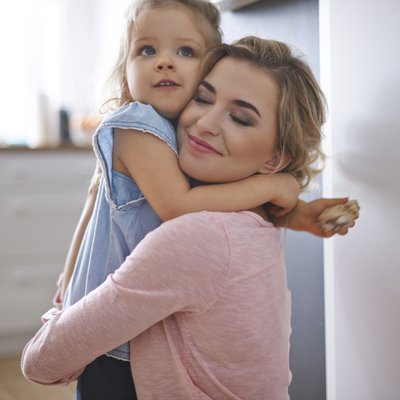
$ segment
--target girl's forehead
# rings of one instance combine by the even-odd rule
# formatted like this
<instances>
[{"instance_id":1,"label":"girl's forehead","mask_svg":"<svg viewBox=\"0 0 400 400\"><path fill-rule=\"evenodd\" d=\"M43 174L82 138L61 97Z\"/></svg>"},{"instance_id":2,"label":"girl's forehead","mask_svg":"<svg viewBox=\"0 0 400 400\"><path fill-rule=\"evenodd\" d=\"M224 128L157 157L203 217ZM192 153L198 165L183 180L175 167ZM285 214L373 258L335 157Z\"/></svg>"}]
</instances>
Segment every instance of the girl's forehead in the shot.
<instances>
[{"instance_id":1,"label":"girl's forehead","mask_svg":"<svg viewBox=\"0 0 400 400\"><path fill-rule=\"evenodd\" d=\"M132 32L133 36L144 34L151 36L156 35L167 36L186 37L195 39L205 47L212 39L212 28L209 23L204 17L199 15L196 11L182 4L176 3L172 3L164 6L152 8L144 8L135 19Z\"/></svg>"}]
</instances>

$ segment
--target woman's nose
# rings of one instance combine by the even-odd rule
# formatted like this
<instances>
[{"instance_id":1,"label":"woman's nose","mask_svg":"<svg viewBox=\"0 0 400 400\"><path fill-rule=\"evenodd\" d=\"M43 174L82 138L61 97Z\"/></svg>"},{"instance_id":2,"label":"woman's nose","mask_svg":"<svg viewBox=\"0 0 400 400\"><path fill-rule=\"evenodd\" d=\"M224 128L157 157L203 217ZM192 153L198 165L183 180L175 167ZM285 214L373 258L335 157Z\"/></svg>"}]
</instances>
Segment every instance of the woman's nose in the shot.
<instances>
[{"instance_id":1,"label":"woman's nose","mask_svg":"<svg viewBox=\"0 0 400 400\"><path fill-rule=\"evenodd\" d=\"M204 134L207 134L215 136L220 134L221 132L221 128L220 119L216 110L214 110L208 109L197 121L197 125L200 132Z\"/></svg>"},{"instance_id":2,"label":"woman's nose","mask_svg":"<svg viewBox=\"0 0 400 400\"><path fill-rule=\"evenodd\" d=\"M161 56L157 61L155 65L155 69L160 72L167 71L172 72L176 70L176 66L171 57L165 56Z\"/></svg>"}]
</instances>

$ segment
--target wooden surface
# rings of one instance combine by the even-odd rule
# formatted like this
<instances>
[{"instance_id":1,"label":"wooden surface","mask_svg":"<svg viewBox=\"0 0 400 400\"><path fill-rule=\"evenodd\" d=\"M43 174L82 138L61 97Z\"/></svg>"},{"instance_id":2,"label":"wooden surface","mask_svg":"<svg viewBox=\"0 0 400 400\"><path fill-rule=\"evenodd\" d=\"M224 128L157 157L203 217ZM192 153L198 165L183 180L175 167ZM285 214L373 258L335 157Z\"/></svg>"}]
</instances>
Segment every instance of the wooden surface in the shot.
<instances>
[{"instance_id":1,"label":"wooden surface","mask_svg":"<svg viewBox=\"0 0 400 400\"><path fill-rule=\"evenodd\" d=\"M67 386L44 386L27 381L21 373L19 364L20 360L17 358L12 359L0 359L0 400L75 400L75 384L71 384Z\"/></svg>"}]
</instances>

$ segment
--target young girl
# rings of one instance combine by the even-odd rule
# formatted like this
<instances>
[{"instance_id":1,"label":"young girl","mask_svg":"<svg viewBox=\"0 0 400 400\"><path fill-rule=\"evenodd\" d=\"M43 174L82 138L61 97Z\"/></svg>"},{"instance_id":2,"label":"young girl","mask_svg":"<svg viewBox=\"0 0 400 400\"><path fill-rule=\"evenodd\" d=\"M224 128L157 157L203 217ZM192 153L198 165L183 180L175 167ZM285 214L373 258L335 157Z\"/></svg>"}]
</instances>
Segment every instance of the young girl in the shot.
<instances>
[{"instance_id":1,"label":"young girl","mask_svg":"<svg viewBox=\"0 0 400 400\"><path fill-rule=\"evenodd\" d=\"M22 369L26 377L40 383L51 384L71 381L96 357L120 343L132 339L132 370L139 399L288 399L289 371L290 299L287 288L279 230L265 220L267 216L262 206L248 211L227 213L211 212L192 213L165 223L144 238L119 269L94 291L65 311L49 313L47 322L25 348L22 360ZM204 182L229 182L256 174L275 156L287 160L287 167L303 185L313 173L310 165L319 151L324 110L321 92L309 68L282 43L245 37L234 46L222 46L214 50L207 59L211 70L201 83L195 97L180 116L178 131L180 165L189 176ZM118 398L114 392L109 398ZM237 123L238 118L246 123Z\"/></svg>"},{"instance_id":2,"label":"young girl","mask_svg":"<svg viewBox=\"0 0 400 400\"><path fill-rule=\"evenodd\" d=\"M139 0L130 8L120 54L114 75L119 87L119 94L116 103L119 108L104 121L97 130L93 143L101 172L101 178L95 205L87 207L92 214L81 245L72 278L65 296L64 306L69 307L97 287L120 265L146 234L159 226L161 222L188 213L201 210L220 211L238 211L269 202L288 210L295 206L299 190L297 181L290 174L256 175L246 179L243 175L230 184L204 186L191 188L187 179L179 167L177 157L177 146L174 126L180 113L193 96L200 78L202 57L207 49L220 43L219 12L210 2L199 0ZM106 399L110 390L115 400L117 389L123 394L123 385L118 379L124 374L129 373L129 347L127 343L107 353L112 357L101 357L89 366L78 380L78 392L81 399L97 400L102 392ZM281 157L271 157L259 172L271 171L284 167ZM193 139L192 145L202 154L214 153L205 142ZM63 285L66 286L75 263L73 255L69 261ZM246 124L247 120L239 113L232 112L236 125ZM132 385L127 388L127 398L132 389Z\"/></svg>"}]
</instances>

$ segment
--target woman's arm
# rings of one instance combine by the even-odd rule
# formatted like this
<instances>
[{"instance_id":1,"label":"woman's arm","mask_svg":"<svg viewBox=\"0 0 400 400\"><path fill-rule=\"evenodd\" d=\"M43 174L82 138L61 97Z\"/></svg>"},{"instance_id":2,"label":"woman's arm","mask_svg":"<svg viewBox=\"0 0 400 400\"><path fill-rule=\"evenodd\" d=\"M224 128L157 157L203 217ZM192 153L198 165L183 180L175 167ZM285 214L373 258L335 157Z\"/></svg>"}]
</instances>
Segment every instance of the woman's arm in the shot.
<instances>
[{"instance_id":1,"label":"woman's arm","mask_svg":"<svg viewBox=\"0 0 400 400\"><path fill-rule=\"evenodd\" d=\"M186 177L179 167L177 157L164 142L150 134L141 132L116 130L114 138L115 141L113 167L135 180L146 198L162 220L168 220L187 213L204 210L213 211L237 211L255 208L269 201L288 211L295 206L299 192L299 186L293 177L288 174L279 173L269 176L258 174L243 180L230 183L199 186L191 188Z\"/></svg>"},{"instance_id":2,"label":"woman's arm","mask_svg":"<svg viewBox=\"0 0 400 400\"><path fill-rule=\"evenodd\" d=\"M177 311L202 313L214 304L225 282L229 265L229 247L222 223L215 217L207 213L197 213L167 222L145 237L117 271L108 277L105 282L78 302L64 310L47 314L47 321L25 347L21 361L21 369L27 379L43 384L63 384L74 380L81 373L83 368L97 357L137 336L153 325ZM209 243L214 243L211 249Z\"/></svg>"},{"instance_id":3,"label":"woman's arm","mask_svg":"<svg viewBox=\"0 0 400 400\"><path fill-rule=\"evenodd\" d=\"M274 207L267 207L267 211L269 216L276 226L287 228L300 231L306 231L317 236L328 238L336 234L343 235L347 234L349 228L355 225L355 221L358 217L358 211L355 215L351 215L352 221L347 227L339 227L335 230L326 231L322 228L320 219L319 218L322 212L330 207L336 206L340 204L344 205L350 200L347 198L335 198L331 199L321 198L310 202L299 200L295 208L286 215L282 216L279 210Z\"/></svg>"},{"instance_id":4,"label":"woman's arm","mask_svg":"<svg viewBox=\"0 0 400 400\"><path fill-rule=\"evenodd\" d=\"M68 285L74 270L78 254L87 226L92 215L98 190L99 180L101 174L99 165L97 165L89 187L87 198L77 225L75 229L71 243L68 252L63 272L60 279L59 288L56 294L54 302L60 307L64 297L66 289Z\"/></svg>"}]
</instances>

